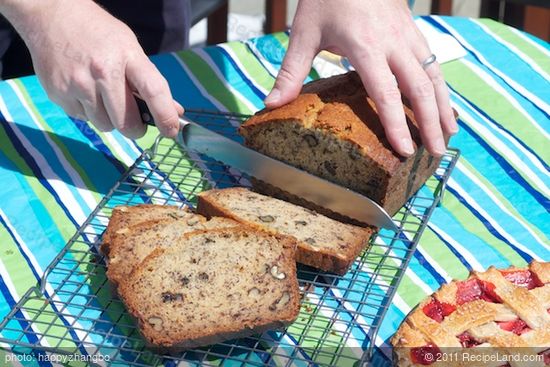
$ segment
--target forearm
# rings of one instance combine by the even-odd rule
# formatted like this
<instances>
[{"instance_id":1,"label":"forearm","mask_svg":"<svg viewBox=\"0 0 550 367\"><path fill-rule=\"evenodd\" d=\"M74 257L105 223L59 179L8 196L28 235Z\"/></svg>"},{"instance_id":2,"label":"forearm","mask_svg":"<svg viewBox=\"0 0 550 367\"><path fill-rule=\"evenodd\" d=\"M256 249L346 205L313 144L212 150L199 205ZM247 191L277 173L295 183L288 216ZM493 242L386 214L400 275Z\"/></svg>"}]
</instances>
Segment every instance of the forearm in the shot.
<instances>
[{"instance_id":1,"label":"forearm","mask_svg":"<svg viewBox=\"0 0 550 367\"><path fill-rule=\"evenodd\" d=\"M41 33L43 25L46 24L43 19L48 16L46 9L53 10L54 5L60 0L42 0L38 1L30 0L0 0L0 13L7 19L20 35L28 46L37 42L37 39Z\"/></svg>"}]
</instances>

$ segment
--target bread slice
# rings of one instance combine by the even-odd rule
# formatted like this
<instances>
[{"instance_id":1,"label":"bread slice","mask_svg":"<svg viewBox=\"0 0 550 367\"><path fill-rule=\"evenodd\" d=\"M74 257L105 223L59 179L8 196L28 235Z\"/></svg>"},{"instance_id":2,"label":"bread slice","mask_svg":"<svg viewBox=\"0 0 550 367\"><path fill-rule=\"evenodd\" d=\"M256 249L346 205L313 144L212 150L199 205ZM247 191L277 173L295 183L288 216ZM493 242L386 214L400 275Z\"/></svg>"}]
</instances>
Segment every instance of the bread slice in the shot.
<instances>
[{"instance_id":1,"label":"bread slice","mask_svg":"<svg viewBox=\"0 0 550 367\"><path fill-rule=\"evenodd\" d=\"M109 256L110 245L113 235L119 230L143 222L161 219L174 219L182 217L189 213L187 206L181 209L177 206L165 205L141 204L133 206L118 206L113 209L109 223L103 235L100 250L104 255Z\"/></svg>"},{"instance_id":2,"label":"bread slice","mask_svg":"<svg viewBox=\"0 0 550 367\"><path fill-rule=\"evenodd\" d=\"M233 219L242 223L262 229L294 237L298 241L297 258L298 262L323 270L341 274L346 273L349 267L360 253L362 249L366 247L373 232L372 228L364 228L342 223L305 208L280 200L259 194L244 188L230 188L226 189L205 191L199 194L197 211L207 217L222 216Z\"/></svg>"},{"instance_id":3,"label":"bread slice","mask_svg":"<svg viewBox=\"0 0 550 367\"><path fill-rule=\"evenodd\" d=\"M174 218L164 218L138 224L120 229L112 235L109 250L107 277L116 287L127 278L135 266L139 264L148 255L156 248L162 248L169 247L179 239L183 234L199 230L234 227L240 225L231 219L216 217L209 220L198 214L180 211L183 216Z\"/></svg>"},{"instance_id":4,"label":"bread slice","mask_svg":"<svg viewBox=\"0 0 550 367\"><path fill-rule=\"evenodd\" d=\"M294 257L296 244L290 237L274 235L245 226L234 228L192 232L181 237L168 248L156 249L149 255L142 262L119 287L119 293L131 314L137 319L141 332L148 343L161 349L177 350L212 344L236 337L242 337L287 325L297 317L299 310L299 294Z\"/></svg>"},{"instance_id":5,"label":"bread slice","mask_svg":"<svg viewBox=\"0 0 550 367\"><path fill-rule=\"evenodd\" d=\"M440 159L432 156L422 146L419 130L412 111L407 105L403 106L407 122L416 150L412 156L404 158L394 151L388 141L374 103L367 94L356 71L310 82L304 86L300 95L293 101L277 109L262 110L242 124L239 130L247 146L264 154L351 189L373 199L393 216L426 181L438 167ZM272 188L260 184L254 187L273 196ZM296 199L279 189L276 195L290 201Z\"/></svg>"}]
</instances>

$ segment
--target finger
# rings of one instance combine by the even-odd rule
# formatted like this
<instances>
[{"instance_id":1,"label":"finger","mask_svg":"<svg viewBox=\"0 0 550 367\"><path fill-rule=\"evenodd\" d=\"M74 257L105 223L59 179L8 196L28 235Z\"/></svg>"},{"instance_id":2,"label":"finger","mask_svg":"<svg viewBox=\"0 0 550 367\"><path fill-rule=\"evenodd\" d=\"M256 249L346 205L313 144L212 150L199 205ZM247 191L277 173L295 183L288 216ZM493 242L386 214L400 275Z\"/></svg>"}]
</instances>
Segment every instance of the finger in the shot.
<instances>
[{"instance_id":1,"label":"finger","mask_svg":"<svg viewBox=\"0 0 550 367\"><path fill-rule=\"evenodd\" d=\"M444 79L439 63L436 62L426 67L425 71L433 83L439 113L440 121L444 135L448 137L457 133L458 131L458 125L453 110L451 106L448 87ZM412 47L412 50L417 59L420 63L428 57L431 53L426 40L417 27L415 26L415 33L411 35L411 44L420 44L420 47Z\"/></svg>"},{"instance_id":2,"label":"finger","mask_svg":"<svg viewBox=\"0 0 550 367\"><path fill-rule=\"evenodd\" d=\"M58 103L68 116L75 118L82 121L86 121L87 119L84 109L78 100L72 100L68 101L59 101Z\"/></svg>"},{"instance_id":3,"label":"finger","mask_svg":"<svg viewBox=\"0 0 550 367\"><path fill-rule=\"evenodd\" d=\"M411 156L414 152L414 148L409 130L406 121L400 92L388 65L384 53L373 51L359 51L348 54L348 57L360 76L363 83L369 95L375 104L388 140L391 146L402 156Z\"/></svg>"},{"instance_id":4,"label":"finger","mask_svg":"<svg viewBox=\"0 0 550 367\"><path fill-rule=\"evenodd\" d=\"M174 99L174 104L176 109L179 116L183 115L185 111L183 107L180 103L175 100Z\"/></svg>"},{"instance_id":5,"label":"finger","mask_svg":"<svg viewBox=\"0 0 550 367\"><path fill-rule=\"evenodd\" d=\"M126 79L132 90L136 90L146 103L152 115L161 134L168 137L172 137L176 136L179 127L178 112L173 99L167 82L150 60L144 56L143 58L132 60L126 65Z\"/></svg>"},{"instance_id":6,"label":"finger","mask_svg":"<svg viewBox=\"0 0 550 367\"><path fill-rule=\"evenodd\" d=\"M120 78L115 80L105 81L99 83L99 89L103 103L109 119L115 128L121 132L125 136L131 139L137 139L143 136L147 130L145 125L141 120L134 97L131 92L124 79Z\"/></svg>"},{"instance_id":7,"label":"finger","mask_svg":"<svg viewBox=\"0 0 550 367\"><path fill-rule=\"evenodd\" d=\"M290 37L289 46L282 63L281 68L277 76L273 89L265 99L264 102L267 108L275 108L288 103L295 99L299 94L302 88L303 83L311 69L312 61L317 52L319 44L312 38L305 37L303 32L293 31Z\"/></svg>"},{"instance_id":8,"label":"finger","mask_svg":"<svg viewBox=\"0 0 550 367\"><path fill-rule=\"evenodd\" d=\"M397 78L400 88L407 97L411 103L424 145L431 154L436 156L440 156L444 154L446 149L440 122L439 119L439 113L433 84L413 54L403 48L399 48L399 52L394 52L390 58L390 66Z\"/></svg>"},{"instance_id":9,"label":"finger","mask_svg":"<svg viewBox=\"0 0 550 367\"><path fill-rule=\"evenodd\" d=\"M101 132L108 132L113 130L113 126L103 104L103 102L99 94L94 101L86 100L80 100L80 103L83 107L86 115L91 123L98 128Z\"/></svg>"},{"instance_id":10,"label":"finger","mask_svg":"<svg viewBox=\"0 0 550 367\"><path fill-rule=\"evenodd\" d=\"M444 134L447 136L455 135L458 131L458 125L450 103L450 99L448 87L442 74L439 64L436 62L427 67L425 71L434 86L435 95L439 113L440 123Z\"/></svg>"}]
</instances>

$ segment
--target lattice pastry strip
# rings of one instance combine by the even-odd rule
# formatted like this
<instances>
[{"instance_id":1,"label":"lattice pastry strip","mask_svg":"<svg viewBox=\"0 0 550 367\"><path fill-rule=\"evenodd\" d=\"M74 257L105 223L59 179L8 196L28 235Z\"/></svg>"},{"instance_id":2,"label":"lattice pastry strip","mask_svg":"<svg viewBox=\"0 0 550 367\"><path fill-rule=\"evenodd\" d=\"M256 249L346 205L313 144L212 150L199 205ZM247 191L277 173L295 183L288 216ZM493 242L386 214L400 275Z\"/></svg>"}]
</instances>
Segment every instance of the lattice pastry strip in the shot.
<instances>
[{"instance_id":1,"label":"lattice pastry strip","mask_svg":"<svg viewBox=\"0 0 550 367\"><path fill-rule=\"evenodd\" d=\"M448 352L467 349L468 354L494 354L498 351L501 356L524 352L530 354L540 354L538 362L530 362L529 366L550 366L550 263L532 262L527 270L513 267L501 270L491 267L485 272L473 272L467 280L453 282L443 285L440 289L418 305L407 317L392 340L394 347L394 362L400 366L432 365L437 366L465 366L476 365L468 362L457 360L436 360L427 357L441 355L442 347ZM493 363L484 363L483 366L504 366L500 360ZM526 365L511 361L507 365L513 367Z\"/></svg>"}]
</instances>

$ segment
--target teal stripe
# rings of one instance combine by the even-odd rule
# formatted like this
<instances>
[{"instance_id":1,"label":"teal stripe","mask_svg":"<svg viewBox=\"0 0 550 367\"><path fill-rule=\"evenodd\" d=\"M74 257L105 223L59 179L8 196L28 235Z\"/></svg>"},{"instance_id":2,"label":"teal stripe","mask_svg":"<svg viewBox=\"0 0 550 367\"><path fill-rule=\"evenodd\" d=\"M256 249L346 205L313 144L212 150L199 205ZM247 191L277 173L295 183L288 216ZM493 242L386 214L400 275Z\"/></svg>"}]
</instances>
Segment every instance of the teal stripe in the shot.
<instances>
[{"instance_id":1,"label":"teal stripe","mask_svg":"<svg viewBox=\"0 0 550 367\"><path fill-rule=\"evenodd\" d=\"M19 108L10 110L13 120L14 126L14 130L18 131L28 139L28 143L22 142L29 155L35 162L42 156L47 163L52 172L48 172L48 168L41 163L42 173L49 179L53 179L57 176L65 189L70 192L75 200L85 212L90 212L93 208L87 205L85 201L75 188L76 184L65 169L54 151L54 145L46 140L46 132L40 131L40 127L35 124L31 115L23 108ZM19 99L10 86L5 83L0 83L0 93L8 106L14 106L21 105ZM52 174L56 175L53 177L47 177ZM62 196L61 200L66 200ZM32 152L35 148L36 152Z\"/></svg>"}]
</instances>

